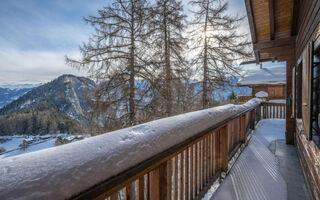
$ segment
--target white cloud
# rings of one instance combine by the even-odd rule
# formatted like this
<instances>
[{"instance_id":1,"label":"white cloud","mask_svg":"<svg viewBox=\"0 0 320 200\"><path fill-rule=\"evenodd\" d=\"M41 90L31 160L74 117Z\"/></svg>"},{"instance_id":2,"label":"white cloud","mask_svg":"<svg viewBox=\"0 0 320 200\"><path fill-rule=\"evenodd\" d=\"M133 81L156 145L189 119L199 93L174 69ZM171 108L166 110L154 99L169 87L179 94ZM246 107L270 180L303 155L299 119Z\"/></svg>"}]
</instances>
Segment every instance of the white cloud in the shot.
<instances>
[{"instance_id":1,"label":"white cloud","mask_svg":"<svg viewBox=\"0 0 320 200\"><path fill-rule=\"evenodd\" d=\"M81 76L85 76L86 72L77 70L72 68L65 63L65 55L67 54L72 57L78 57L79 53L75 52L65 52L61 51L57 52L53 51L47 51L21 50L14 48L1 48L0 51L0 84L17 83L34 83L47 82L63 74L72 74Z\"/></svg>"}]
</instances>

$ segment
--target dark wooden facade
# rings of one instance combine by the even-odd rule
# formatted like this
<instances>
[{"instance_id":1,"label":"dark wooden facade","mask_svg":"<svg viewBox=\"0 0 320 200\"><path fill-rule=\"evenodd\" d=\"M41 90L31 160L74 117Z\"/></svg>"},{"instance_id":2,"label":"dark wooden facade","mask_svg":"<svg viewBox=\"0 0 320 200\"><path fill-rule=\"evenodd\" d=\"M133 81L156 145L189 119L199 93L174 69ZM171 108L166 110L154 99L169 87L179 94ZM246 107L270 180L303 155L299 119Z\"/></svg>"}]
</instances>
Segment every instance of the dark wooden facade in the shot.
<instances>
[{"instance_id":1,"label":"dark wooden facade","mask_svg":"<svg viewBox=\"0 0 320 200\"><path fill-rule=\"evenodd\" d=\"M319 51L320 38L319 40L320 30L319 26L320 20L320 0L245 0L248 17L254 50L257 63L264 59L276 59L279 61L286 61L287 65L287 74L286 97L287 101L286 114L286 144L296 144L299 153L301 164L313 198L320 199L320 166L319 135L314 135L314 132L319 133L319 128L315 116L319 111L319 104L313 104L320 101L313 94L319 95L314 90L314 88L319 88L319 81L314 80L315 75L314 66L318 64L314 59L314 52Z\"/></svg>"},{"instance_id":2,"label":"dark wooden facade","mask_svg":"<svg viewBox=\"0 0 320 200\"><path fill-rule=\"evenodd\" d=\"M259 91L264 91L268 93L268 100L277 99L284 99L286 98L285 89L286 86L284 85L255 85L251 86L248 86L252 88L252 97L254 97L256 93L261 92Z\"/></svg>"}]
</instances>

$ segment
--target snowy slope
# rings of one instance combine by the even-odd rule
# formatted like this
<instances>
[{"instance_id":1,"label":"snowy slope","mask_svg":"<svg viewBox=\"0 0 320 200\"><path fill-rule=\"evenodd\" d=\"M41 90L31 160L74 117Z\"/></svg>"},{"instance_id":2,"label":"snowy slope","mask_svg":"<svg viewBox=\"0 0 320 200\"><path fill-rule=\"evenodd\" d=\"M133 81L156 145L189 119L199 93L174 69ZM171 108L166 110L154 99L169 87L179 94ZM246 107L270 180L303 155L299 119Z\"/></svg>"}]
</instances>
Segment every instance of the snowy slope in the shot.
<instances>
[{"instance_id":1,"label":"snowy slope","mask_svg":"<svg viewBox=\"0 0 320 200\"><path fill-rule=\"evenodd\" d=\"M249 70L244 73L241 77L242 78L238 81L238 85L243 85L241 86L250 85L254 85L273 84L286 84L286 69L285 65L280 67L276 67L264 68L256 70Z\"/></svg>"}]
</instances>

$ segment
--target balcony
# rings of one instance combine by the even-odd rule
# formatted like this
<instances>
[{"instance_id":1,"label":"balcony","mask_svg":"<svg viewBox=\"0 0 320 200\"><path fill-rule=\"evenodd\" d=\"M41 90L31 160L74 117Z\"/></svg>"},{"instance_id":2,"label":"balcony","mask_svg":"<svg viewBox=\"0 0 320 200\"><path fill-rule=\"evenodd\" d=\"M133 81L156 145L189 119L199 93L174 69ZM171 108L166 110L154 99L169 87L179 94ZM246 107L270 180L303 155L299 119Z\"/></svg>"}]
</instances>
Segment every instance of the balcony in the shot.
<instances>
[{"instance_id":1,"label":"balcony","mask_svg":"<svg viewBox=\"0 0 320 200\"><path fill-rule=\"evenodd\" d=\"M299 178L303 180L297 157L290 154L292 150L288 151L293 160L288 160L285 154L283 160L281 154L287 151L284 142L284 128L285 104L280 105L261 103L256 98L242 105L228 105L180 115L155 121L125 129L108 133L81 141L40 151L4 159L0 164L1 187L0 192L1 199L15 199L19 198L30 199L117 199L199 199L203 197L217 199L226 199L225 194L239 199L264 199L270 194L282 200L292 191L290 175L281 173L288 167L288 163L295 161L292 170L299 170ZM212 196L212 185L222 182L217 192ZM264 182L258 188L255 183L260 180ZM271 120L266 118L278 118L278 120ZM288 184L288 193L284 187ZM249 162L244 162L249 155ZM276 156L280 161L280 169Z\"/></svg>"}]
</instances>

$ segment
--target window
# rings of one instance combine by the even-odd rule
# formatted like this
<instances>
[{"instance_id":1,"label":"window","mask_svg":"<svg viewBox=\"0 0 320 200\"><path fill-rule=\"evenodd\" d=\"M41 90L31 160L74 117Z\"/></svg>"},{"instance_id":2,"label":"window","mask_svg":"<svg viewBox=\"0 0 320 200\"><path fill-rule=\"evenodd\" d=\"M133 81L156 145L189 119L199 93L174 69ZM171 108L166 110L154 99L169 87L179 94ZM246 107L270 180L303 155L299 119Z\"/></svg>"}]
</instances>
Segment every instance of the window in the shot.
<instances>
[{"instance_id":1,"label":"window","mask_svg":"<svg viewBox=\"0 0 320 200\"><path fill-rule=\"evenodd\" d=\"M320 112L319 114L320 106L320 47L316 48L315 50L313 42L310 47L311 47L311 55L310 86L310 126L309 133L311 133L311 137L318 146L319 146L319 136L320 116Z\"/></svg>"},{"instance_id":2,"label":"window","mask_svg":"<svg viewBox=\"0 0 320 200\"><path fill-rule=\"evenodd\" d=\"M294 99L295 113L295 117L301 119L302 117L302 63L301 61L297 67L295 67L295 76L294 80L295 90L294 95L295 95Z\"/></svg>"}]
</instances>

